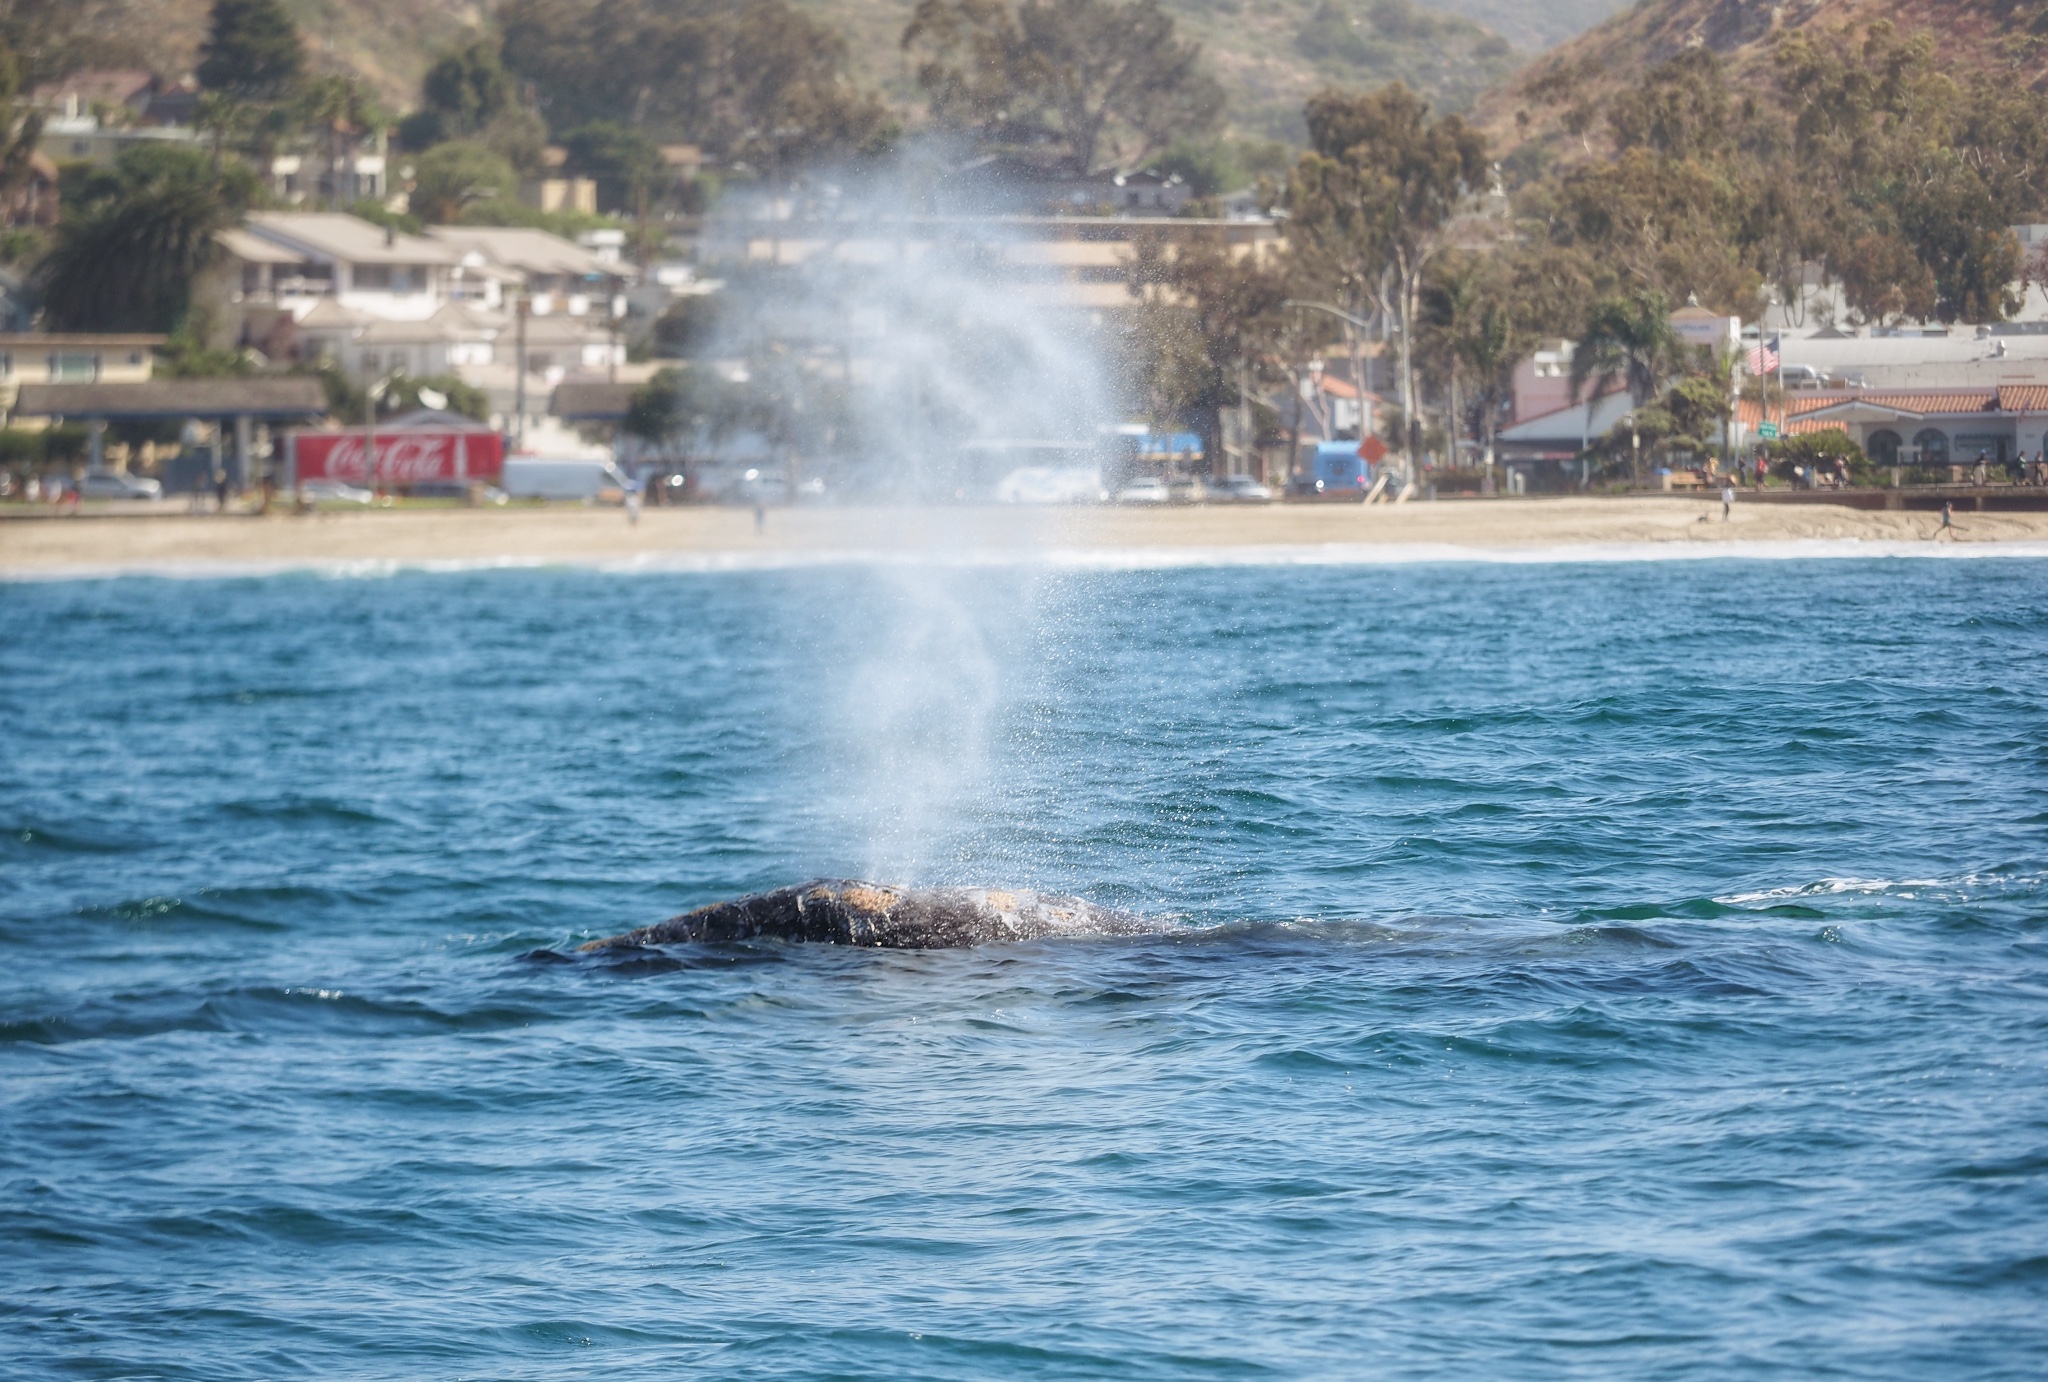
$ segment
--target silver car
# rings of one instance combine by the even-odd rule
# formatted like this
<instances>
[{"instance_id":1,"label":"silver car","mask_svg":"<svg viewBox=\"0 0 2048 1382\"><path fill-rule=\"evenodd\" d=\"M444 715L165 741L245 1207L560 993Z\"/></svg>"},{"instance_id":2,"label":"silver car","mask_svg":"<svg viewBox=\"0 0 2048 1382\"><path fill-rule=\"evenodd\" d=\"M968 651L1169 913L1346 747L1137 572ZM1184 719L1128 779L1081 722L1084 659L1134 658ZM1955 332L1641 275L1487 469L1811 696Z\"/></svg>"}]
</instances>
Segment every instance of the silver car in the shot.
<instances>
[{"instance_id":1,"label":"silver car","mask_svg":"<svg viewBox=\"0 0 2048 1382\"><path fill-rule=\"evenodd\" d=\"M158 500L162 498L162 485L157 480L116 471L90 472L78 481L77 488L80 499L105 500Z\"/></svg>"},{"instance_id":2,"label":"silver car","mask_svg":"<svg viewBox=\"0 0 2048 1382\"><path fill-rule=\"evenodd\" d=\"M1269 488L1247 475L1230 475L1209 482L1209 499L1215 502L1257 504L1272 503L1273 496Z\"/></svg>"},{"instance_id":3,"label":"silver car","mask_svg":"<svg viewBox=\"0 0 2048 1382\"><path fill-rule=\"evenodd\" d=\"M302 483L299 487L300 498L306 503L343 503L369 505L374 501L374 493L368 489L356 487L338 480L313 480Z\"/></svg>"}]
</instances>

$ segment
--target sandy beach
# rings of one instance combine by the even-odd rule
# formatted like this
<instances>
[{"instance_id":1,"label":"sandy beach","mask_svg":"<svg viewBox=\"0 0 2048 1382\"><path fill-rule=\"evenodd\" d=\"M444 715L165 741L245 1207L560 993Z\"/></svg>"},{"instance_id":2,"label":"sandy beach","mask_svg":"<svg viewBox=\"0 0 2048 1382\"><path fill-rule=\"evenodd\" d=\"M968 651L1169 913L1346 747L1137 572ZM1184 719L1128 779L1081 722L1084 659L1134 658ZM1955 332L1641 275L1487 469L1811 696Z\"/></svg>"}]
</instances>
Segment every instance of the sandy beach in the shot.
<instances>
[{"instance_id":1,"label":"sandy beach","mask_svg":"<svg viewBox=\"0 0 2048 1382\"><path fill-rule=\"evenodd\" d=\"M1541 551L1625 554L1656 544L1752 551L1760 544L1882 545L2048 543L2048 513L1958 513L1958 532L1936 540L1937 514L1861 510L1818 504L1737 503L1732 521L1723 523L1718 502L1644 497L1455 501L1399 506L1314 506L1042 509L989 506L910 508L825 507L770 510L759 533L751 511L728 508L649 509L632 525L618 508L401 509L292 515L69 515L0 519L0 574L18 578L179 570L192 572L382 564L744 565L923 553L966 560L1022 559L1046 553L1152 555L1164 562L1277 558L1373 560Z\"/></svg>"}]
</instances>

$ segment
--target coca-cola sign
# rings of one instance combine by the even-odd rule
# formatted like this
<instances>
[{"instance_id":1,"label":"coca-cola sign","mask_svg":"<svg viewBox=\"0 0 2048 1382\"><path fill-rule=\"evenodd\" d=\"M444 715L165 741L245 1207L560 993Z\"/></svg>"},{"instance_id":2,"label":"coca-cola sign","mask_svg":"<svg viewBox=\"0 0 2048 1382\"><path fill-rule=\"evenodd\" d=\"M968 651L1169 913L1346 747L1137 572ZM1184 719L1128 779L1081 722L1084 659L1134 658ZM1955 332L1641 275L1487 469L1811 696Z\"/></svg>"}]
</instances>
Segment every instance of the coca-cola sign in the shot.
<instances>
[{"instance_id":1,"label":"coca-cola sign","mask_svg":"<svg viewBox=\"0 0 2048 1382\"><path fill-rule=\"evenodd\" d=\"M291 435L297 481L327 479L365 486L399 487L434 481L495 478L503 471L503 438L494 432L421 429L375 432L376 464L374 478L366 472L367 436L363 431L296 432Z\"/></svg>"}]
</instances>

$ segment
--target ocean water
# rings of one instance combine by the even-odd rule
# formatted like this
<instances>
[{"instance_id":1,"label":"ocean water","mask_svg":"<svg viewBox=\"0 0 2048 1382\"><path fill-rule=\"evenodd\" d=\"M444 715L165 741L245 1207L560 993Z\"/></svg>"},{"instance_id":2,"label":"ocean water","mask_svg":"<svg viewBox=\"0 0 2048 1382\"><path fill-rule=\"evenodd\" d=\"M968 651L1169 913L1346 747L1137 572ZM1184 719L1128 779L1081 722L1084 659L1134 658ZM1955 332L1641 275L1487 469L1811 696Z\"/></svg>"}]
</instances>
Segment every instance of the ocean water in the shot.
<instances>
[{"instance_id":1,"label":"ocean water","mask_svg":"<svg viewBox=\"0 0 2048 1382\"><path fill-rule=\"evenodd\" d=\"M0 1367L9 1378L2037 1377L2048 1357L2048 561L1731 561L1094 571L861 564L696 575L547 570L64 581L0 587ZM1156 918L1157 933L916 954L759 943L560 964L529 959L716 899L823 874L1070 890Z\"/></svg>"}]
</instances>

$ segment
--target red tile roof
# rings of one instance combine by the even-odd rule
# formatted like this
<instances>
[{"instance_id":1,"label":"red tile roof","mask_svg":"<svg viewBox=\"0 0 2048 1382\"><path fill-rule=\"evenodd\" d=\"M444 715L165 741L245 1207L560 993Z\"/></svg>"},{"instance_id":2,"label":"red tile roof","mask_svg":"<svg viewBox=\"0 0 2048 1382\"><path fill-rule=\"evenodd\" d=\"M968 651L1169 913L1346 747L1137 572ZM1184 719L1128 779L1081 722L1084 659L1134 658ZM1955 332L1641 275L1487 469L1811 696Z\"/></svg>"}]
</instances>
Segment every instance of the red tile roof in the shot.
<instances>
[{"instance_id":1,"label":"red tile roof","mask_svg":"<svg viewBox=\"0 0 2048 1382\"><path fill-rule=\"evenodd\" d=\"M2001 411L2018 412L2048 411L2048 386L2038 385L2020 385L2016 386L2001 386L1998 390L1998 406Z\"/></svg>"},{"instance_id":2,"label":"red tile roof","mask_svg":"<svg viewBox=\"0 0 2048 1382\"><path fill-rule=\"evenodd\" d=\"M1781 415L1794 418L1847 403L1860 402L1917 414L1956 415L2027 409L2048 411L2048 386L2009 386L1998 389L1890 390L1834 391L1786 394ZM1739 406L1739 420L1751 427L1763 419L1762 407L1754 400L1744 399ZM1774 406L1773 415L1782 410Z\"/></svg>"}]
</instances>

